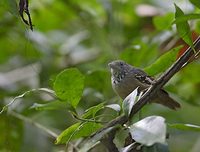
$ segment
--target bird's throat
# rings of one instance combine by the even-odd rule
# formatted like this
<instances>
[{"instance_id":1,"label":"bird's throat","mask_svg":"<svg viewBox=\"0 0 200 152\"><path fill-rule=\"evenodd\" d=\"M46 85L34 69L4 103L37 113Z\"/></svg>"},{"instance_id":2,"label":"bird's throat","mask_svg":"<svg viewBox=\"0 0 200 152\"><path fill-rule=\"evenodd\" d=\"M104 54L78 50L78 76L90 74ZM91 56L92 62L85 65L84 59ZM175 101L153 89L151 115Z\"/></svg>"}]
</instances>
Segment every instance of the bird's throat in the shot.
<instances>
[{"instance_id":1,"label":"bird's throat","mask_svg":"<svg viewBox=\"0 0 200 152\"><path fill-rule=\"evenodd\" d=\"M115 84L118 84L119 83L125 78L126 74L124 73L117 73L113 74L112 78L112 82Z\"/></svg>"}]
</instances>

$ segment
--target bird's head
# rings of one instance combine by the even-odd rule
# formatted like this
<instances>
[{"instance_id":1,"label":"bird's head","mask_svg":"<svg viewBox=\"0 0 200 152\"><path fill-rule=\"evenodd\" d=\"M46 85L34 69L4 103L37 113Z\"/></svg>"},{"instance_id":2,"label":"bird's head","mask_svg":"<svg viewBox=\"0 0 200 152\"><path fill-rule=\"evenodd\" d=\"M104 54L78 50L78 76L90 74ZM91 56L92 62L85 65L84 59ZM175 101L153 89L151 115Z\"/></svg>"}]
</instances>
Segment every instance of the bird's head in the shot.
<instances>
[{"instance_id":1,"label":"bird's head","mask_svg":"<svg viewBox=\"0 0 200 152\"><path fill-rule=\"evenodd\" d=\"M107 65L110 67L111 73L113 76L119 75L120 74L124 74L128 72L131 68L131 66L125 62L121 60L116 60L111 62Z\"/></svg>"}]
</instances>

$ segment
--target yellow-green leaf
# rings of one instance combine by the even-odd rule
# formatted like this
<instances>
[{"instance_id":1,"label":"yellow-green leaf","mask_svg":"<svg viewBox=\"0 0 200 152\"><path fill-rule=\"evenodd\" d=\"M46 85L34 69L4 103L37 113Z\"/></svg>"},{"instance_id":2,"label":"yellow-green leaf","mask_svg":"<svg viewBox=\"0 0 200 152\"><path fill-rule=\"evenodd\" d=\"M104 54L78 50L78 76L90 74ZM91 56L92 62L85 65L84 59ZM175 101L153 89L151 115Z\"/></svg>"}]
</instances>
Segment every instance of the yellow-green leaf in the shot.
<instances>
[{"instance_id":1,"label":"yellow-green leaf","mask_svg":"<svg viewBox=\"0 0 200 152\"><path fill-rule=\"evenodd\" d=\"M56 144L62 144L67 143L71 140L80 138L81 137L86 137L90 135L96 131L100 128L102 127L102 125L98 123L90 122L86 122L82 123L77 123L71 126L65 130L58 136L56 140Z\"/></svg>"},{"instance_id":2,"label":"yellow-green leaf","mask_svg":"<svg viewBox=\"0 0 200 152\"><path fill-rule=\"evenodd\" d=\"M162 16L156 16L153 18L153 22L156 28L156 29L161 30L165 30L169 28L169 26L170 28L174 18L174 14L173 13L169 13L167 14L166 14Z\"/></svg>"},{"instance_id":3,"label":"yellow-green leaf","mask_svg":"<svg viewBox=\"0 0 200 152\"><path fill-rule=\"evenodd\" d=\"M188 45L193 46L193 43L190 29L189 25L187 21L180 21L182 22L178 22L176 23L177 31L179 35ZM181 17L185 16L184 12L175 4L175 8L176 10L175 14L175 18L177 21L179 17Z\"/></svg>"}]
</instances>

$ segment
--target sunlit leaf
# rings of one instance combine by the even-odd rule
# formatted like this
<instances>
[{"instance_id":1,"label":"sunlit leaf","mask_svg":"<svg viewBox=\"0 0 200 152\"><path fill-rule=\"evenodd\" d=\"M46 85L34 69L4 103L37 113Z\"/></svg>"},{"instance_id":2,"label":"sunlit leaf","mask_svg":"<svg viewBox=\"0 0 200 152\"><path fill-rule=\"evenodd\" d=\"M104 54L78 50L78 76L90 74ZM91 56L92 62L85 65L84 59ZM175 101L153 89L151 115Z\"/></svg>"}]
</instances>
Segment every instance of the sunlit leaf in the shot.
<instances>
[{"instance_id":1,"label":"sunlit leaf","mask_svg":"<svg viewBox=\"0 0 200 152\"><path fill-rule=\"evenodd\" d=\"M77 123L71 126L65 130L58 136L56 140L56 144L60 144L67 143L71 140L80 138L81 137L86 137L90 135L96 131L100 128L102 127L102 125L98 123L90 122L86 122L82 123Z\"/></svg>"},{"instance_id":2,"label":"sunlit leaf","mask_svg":"<svg viewBox=\"0 0 200 152\"><path fill-rule=\"evenodd\" d=\"M53 87L56 93L56 94L61 100L66 101L72 105L75 108L79 102L81 98L84 86L84 76L78 69L74 68L71 68L67 69L58 74L54 83L54 85Z\"/></svg>"},{"instance_id":3,"label":"sunlit leaf","mask_svg":"<svg viewBox=\"0 0 200 152\"><path fill-rule=\"evenodd\" d=\"M109 104L111 105L107 105L104 107L110 108L118 112L120 112L121 108L120 105L116 104Z\"/></svg>"},{"instance_id":4,"label":"sunlit leaf","mask_svg":"<svg viewBox=\"0 0 200 152\"><path fill-rule=\"evenodd\" d=\"M82 123L77 123L71 126L65 130L58 136L56 140L56 144L59 144L69 142L71 140L78 129L78 128L81 124Z\"/></svg>"},{"instance_id":5,"label":"sunlit leaf","mask_svg":"<svg viewBox=\"0 0 200 152\"><path fill-rule=\"evenodd\" d=\"M138 87L128 95L123 101L122 107L126 116L129 116L131 112L133 106L138 98L137 97L138 91Z\"/></svg>"},{"instance_id":6,"label":"sunlit leaf","mask_svg":"<svg viewBox=\"0 0 200 152\"><path fill-rule=\"evenodd\" d=\"M48 88L40 88L36 89L36 90L46 93L55 98L56 98L56 95L54 91Z\"/></svg>"},{"instance_id":7,"label":"sunlit leaf","mask_svg":"<svg viewBox=\"0 0 200 152\"><path fill-rule=\"evenodd\" d=\"M77 133L74 135L74 139L77 139L81 137L85 137L89 136L96 131L102 127L103 126L99 123L90 122L86 122L85 124L84 122L82 126L81 124L81 126Z\"/></svg>"},{"instance_id":8,"label":"sunlit leaf","mask_svg":"<svg viewBox=\"0 0 200 152\"><path fill-rule=\"evenodd\" d=\"M166 135L166 127L165 120L163 117L157 116L150 116L141 120L130 126L129 132L130 132L133 139L137 142L147 146L150 146L156 143L165 143Z\"/></svg>"},{"instance_id":9,"label":"sunlit leaf","mask_svg":"<svg viewBox=\"0 0 200 152\"><path fill-rule=\"evenodd\" d=\"M173 23L177 23L176 24L178 23L185 22L189 20L195 19L199 19L200 18L200 14L186 14L183 16L181 16L177 18L176 19Z\"/></svg>"},{"instance_id":10,"label":"sunlit leaf","mask_svg":"<svg viewBox=\"0 0 200 152\"><path fill-rule=\"evenodd\" d=\"M193 43L190 29L189 25L187 21L181 21L183 22L178 22L176 23L177 31L179 35L188 45L193 46ZM176 14L175 12L175 17L176 21L179 17L181 17L185 15L183 11L175 4Z\"/></svg>"},{"instance_id":11,"label":"sunlit leaf","mask_svg":"<svg viewBox=\"0 0 200 152\"><path fill-rule=\"evenodd\" d=\"M182 124L176 123L178 124L168 124L169 127L181 130L186 131L198 131L199 133L200 129L200 126L191 124Z\"/></svg>"},{"instance_id":12,"label":"sunlit leaf","mask_svg":"<svg viewBox=\"0 0 200 152\"><path fill-rule=\"evenodd\" d=\"M153 18L153 22L156 28L156 29L161 30L165 30L169 28L170 28L174 18L174 14L173 13L169 13L167 14L166 14L162 16L156 16Z\"/></svg>"},{"instance_id":13,"label":"sunlit leaf","mask_svg":"<svg viewBox=\"0 0 200 152\"><path fill-rule=\"evenodd\" d=\"M182 46L177 46L179 47L174 48L166 53L164 54L160 57L152 64L145 68L144 71L148 73L149 75L153 76L162 72L163 72L174 63L175 60L176 62L177 55L179 51Z\"/></svg>"}]
</instances>

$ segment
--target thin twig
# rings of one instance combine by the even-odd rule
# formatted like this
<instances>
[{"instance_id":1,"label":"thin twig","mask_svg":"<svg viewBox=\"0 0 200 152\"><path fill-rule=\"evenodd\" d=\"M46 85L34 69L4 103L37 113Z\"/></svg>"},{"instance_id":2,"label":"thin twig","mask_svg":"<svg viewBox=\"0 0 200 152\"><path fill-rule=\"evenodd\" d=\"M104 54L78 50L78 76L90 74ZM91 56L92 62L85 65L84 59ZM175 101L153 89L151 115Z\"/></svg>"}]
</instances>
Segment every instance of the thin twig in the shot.
<instances>
[{"instance_id":1,"label":"thin twig","mask_svg":"<svg viewBox=\"0 0 200 152\"><path fill-rule=\"evenodd\" d=\"M95 120L95 118L93 119L88 119L82 118L77 115L76 114L71 112L72 116L76 119L83 122L88 122L101 123L106 123L109 121L103 121Z\"/></svg>"},{"instance_id":2,"label":"thin twig","mask_svg":"<svg viewBox=\"0 0 200 152\"><path fill-rule=\"evenodd\" d=\"M19 99L24 97L29 94L35 92L44 92L48 94L52 97L56 99L57 99L57 98L54 91L50 89L46 88L37 88L39 89L35 89L29 90L27 91L22 94L15 97L7 104L4 106L0 112L0 114L1 114L8 109L8 107L12 105L13 103Z\"/></svg>"}]
</instances>

